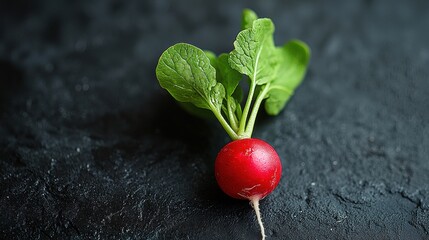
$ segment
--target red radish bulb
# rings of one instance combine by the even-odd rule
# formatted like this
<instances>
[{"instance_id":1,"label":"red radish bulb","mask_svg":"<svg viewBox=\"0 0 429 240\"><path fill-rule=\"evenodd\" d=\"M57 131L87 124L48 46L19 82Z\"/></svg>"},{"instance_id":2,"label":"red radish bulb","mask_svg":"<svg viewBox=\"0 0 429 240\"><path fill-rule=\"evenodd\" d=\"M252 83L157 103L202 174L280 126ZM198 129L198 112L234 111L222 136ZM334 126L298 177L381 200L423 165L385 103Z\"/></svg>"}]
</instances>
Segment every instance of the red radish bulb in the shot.
<instances>
[{"instance_id":1,"label":"red radish bulb","mask_svg":"<svg viewBox=\"0 0 429 240\"><path fill-rule=\"evenodd\" d=\"M280 158L272 146L264 141L259 139L251 138L247 138L230 142L221 149L216 159L215 166L215 174L217 182L223 192L232 197L238 199L248 199L256 212L259 224L261 228L262 239L266 239L263 226L260 215L259 206L259 201L265 197L275 189L280 180L282 169Z\"/></svg>"},{"instance_id":2,"label":"red radish bulb","mask_svg":"<svg viewBox=\"0 0 429 240\"><path fill-rule=\"evenodd\" d=\"M247 138L233 141L224 146L220 151L216 159L215 166L215 175L220 188L228 195L237 199L246 199L250 200L253 198L262 199L274 190L280 180L282 169L280 158L272 146L262 140L253 138Z\"/></svg>"}]
</instances>

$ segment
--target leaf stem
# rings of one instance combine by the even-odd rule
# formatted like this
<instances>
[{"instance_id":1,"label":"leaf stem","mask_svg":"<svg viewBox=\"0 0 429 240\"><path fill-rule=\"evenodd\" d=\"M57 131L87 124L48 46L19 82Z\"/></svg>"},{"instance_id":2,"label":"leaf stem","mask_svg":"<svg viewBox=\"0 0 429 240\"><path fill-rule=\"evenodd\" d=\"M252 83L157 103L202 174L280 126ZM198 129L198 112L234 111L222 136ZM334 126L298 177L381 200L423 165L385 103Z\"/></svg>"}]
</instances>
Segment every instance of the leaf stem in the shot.
<instances>
[{"instance_id":1,"label":"leaf stem","mask_svg":"<svg viewBox=\"0 0 429 240\"><path fill-rule=\"evenodd\" d=\"M235 114L233 113L230 103L230 101L227 101L227 104L228 116L231 126L234 131L237 131L238 129L238 127Z\"/></svg>"},{"instance_id":2,"label":"leaf stem","mask_svg":"<svg viewBox=\"0 0 429 240\"><path fill-rule=\"evenodd\" d=\"M210 103L210 106L211 110L222 126L231 138L232 140L236 140L240 138L239 137L237 134L231 127L219 111Z\"/></svg>"},{"instance_id":3,"label":"leaf stem","mask_svg":"<svg viewBox=\"0 0 429 240\"><path fill-rule=\"evenodd\" d=\"M260 106L265 96L268 92L270 88L270 83L267 83L259 94L254 104L249 120L247 124L246 129L243 135L248 137L250 138L253 132L254 125L256 120L256 117L258 113Z\"/></svg>"},{"instance_id":4,"label":"leaf stem","mask_svg":"<svg viewBox=\"0 0 429 240\"><path fill-rule=\"evenodd\" d=\"M246 126L247 118L250 108L256 86L256 82L255 80L251 80L249 91L249 94L247 99L245 105L240 122L238 133L238 135L241 135L245 130Z\"/></svg>"}]
</instances>

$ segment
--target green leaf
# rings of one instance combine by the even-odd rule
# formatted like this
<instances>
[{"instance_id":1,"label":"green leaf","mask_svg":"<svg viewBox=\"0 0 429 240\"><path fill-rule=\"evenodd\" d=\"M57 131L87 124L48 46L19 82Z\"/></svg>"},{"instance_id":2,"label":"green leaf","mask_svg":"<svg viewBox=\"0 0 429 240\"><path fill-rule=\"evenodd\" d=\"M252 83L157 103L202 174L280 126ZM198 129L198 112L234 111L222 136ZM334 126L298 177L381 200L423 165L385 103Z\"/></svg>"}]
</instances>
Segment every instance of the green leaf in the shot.
<instances>
[{"instance_id":1,"label":"green leaf","mask_svg":"<svg viewBox=\"0 0 429 240\"><path fill-rule=\"evenodd\" d=\"M233 91L232 97L234 97L238 103L242 103L241 102L243 98L243 91L241 87L237 87L234 92Z\"/></svg>"},{"instance_id":2,"label":"green leaf","mask_svg":"<svg viewBox=\"0 0 429 240\"><path fill-rule=\"evenodd\" d=\"M238 72L230 67L228 62L229 54L225 53L220 54L218 57L211 51L204 51L206 55L210 60L210 64L216 69L216 80L222 84L225 88L226 96L226 100L228 96L232 96L236 90L240 80L242 79L242 75Z\"/></svg>"},{"instance_id":3,"label":"green leaf","mask_svg":"<svg viewBox=\"0 0 429 240\"><path fill-rule=\"evenodd\" d=\"M275 69L276 60L273 58L275 50L273 42L274 25L270 19L263 18L253 21L252 28L242 30L238 35L234 43L234 49L230 54L229 63L231 67L239 72L248 76L254 82L258 85L264 84L272 80Z\"/></svg>"},{"instance_id":4,"label":"green leaf","mask_svg":"<svg viewBox=\"0 0 429 240\"><path fill-rule=\"evenodd\" d=\"M202 50L189 44L180 43L174 45L166 50L160 57L156 70L156 75L161 86L165 89L178 101L191 103L200 108L208 109L212 109L213 105L217 110L221 104L224 97L225 91L222 86L216 80L216 72L214 67L210 65L210 60Z\"/></svg>"},{"instance_id":5,"label":"green leaf","mask_svg":"<svg viewBox=\"0 0 429 240\"><path fill-rule=\"evenodd\" d=\"M177 44L167 49L161 56L156 69L156 75L161 86L165 89L190 113L202 116L211 111L229 135L233 140L251 137L259 108L265 99L265 108L268 114L275 115L281 111L296 89L301 82L305 74L310 55L308 46L298 41L292 41L280 48L275 47L273 37L274 25L270 19L266 18L259 19L255 12L246 8L242 13L242 30L235 39L233 51L228 54L222 54L217 57L213 52L205 51L188 44L183 43ZM239 86L243 73L250 82L248 95L242 109L243 90Z\"/></svg>"},{"instance_id":6,"label":"green leaf","mask_svg":"<svg viewBox=\"0 0 429 240\"><path fill-rule=\"evenodd\" d=\"M223 53L217 59L213 52L206 51L205 54L210 59L211 65L215 67L216 71L216 78L218 82L224 86L225 92L224 94L225 98L224 104L221 108L226 116L228 116L232 129L236 129L236 122L238 120L235 114L237 108L236 103L237 101L241 101L242 95L242 91L240 87L237 88L239 81L243 78L241 74L235 70L231 68L228 62L229 54Z\"/></svg>"},{"instance_id":7,"label":"green leaf","mask_svg":"<svg viewBox=\"0 0 429 240\"><path fill-rule=\"evenodd\" d=\"M210 100L214 107L220 112L222 105L223 100L225 97L225 90L224 86L220 83L217 83L212 89L210 93Z\"/></svg>"},{"instance_id":8,"label":"green leaf","mask_svg":"<svg viewBox=\"0 0 429 240\"><path fill-rule=\"evenodd\" d=\"M256 13L250 9L244 9L242 13L242 20L241 22L242 26L242 30L250 28L252 28L253 22L254 21L257 19L258 19L258 17Z\"/></svg>"},{"instance_id":9,"label":"green leaf","mask_svg":"<svg viewBox=\"0 0 429 240\"><path fill-rule=\"evenodd\" d=\"M265 102L265 110L270 115L276 115L283 109L295 90L301 83L305 75L310 57L310 49L306 44L298 40L292 40L280 48L276 48L276 52L280 60L277 73L274 79L271 83L270 89L268 93L268 97Z\"/></svg>"},{"instance_id":10,"label":"green leaf","mask_svg":"<svg viewBox=\"0 0 429 240\"><path fill-rule=\"evenodd\" d=\"M217 58L216 56L215 53L212 52L207 50L204 50L205 55L209 58L210 62L211 65L216 68L217 62L216 64Z\"/></svg>"},{"instance_id":11,"label":"green leaf","mask_svg":"<svg viewBox=\"0 0 429 240\"><path fill-rule=\"evenodd\" d=\"M266 112L270 115L278 115L282 109L283 109L287 102L289 100L293 93L289 91L287 90L289 89L271 89L269 93L269 97L265 100L265 108Z\"/></svg>"},{"instance_id":12,"label":"green leaf","mask_svg":"<svg viewBox=\"0 0 429 240\"><path fill-rule=\"evenodd\" d=\"M221 83L222 83L225 88L226 94L226 96L232 96L236 89L238 85L240 80L242 79L242 75L234 69L230 67L229 62L228 64L229 54L223 53L217 58L216 71L217 69L217 81Z\"/></svg>"},{"instance_id":13,"label":"green leaf","mask_svg":"<svg viewBox=\"0 0 429 240\"><path fill-rule=\"evenodd\" d=\"M183 108L186 112L194 116L205 119L210 119L214 118L214 117L213 113L209 110L208 109L204 109L197 107L193 104L188 102L180 102L178 101L179 106ZM204 50L205 55L209 58L211 64L213 67L215 63L214 63L211 61L216 61L216 56L213 52L206 50Z\"/></svg>"},{"instance_id":14,"label":"green leaf","mask_svg":"<svg viewBox=\"0 0 429 240\"><path fill-rule=\"evenodd\" d=\"M177 102L179 105L181 107L188 113L194 116L205 119L210 119L214 118L214 116L212 112L210 110L196 107L194 104L186 102Z\"/></svg>"}]
</instances>

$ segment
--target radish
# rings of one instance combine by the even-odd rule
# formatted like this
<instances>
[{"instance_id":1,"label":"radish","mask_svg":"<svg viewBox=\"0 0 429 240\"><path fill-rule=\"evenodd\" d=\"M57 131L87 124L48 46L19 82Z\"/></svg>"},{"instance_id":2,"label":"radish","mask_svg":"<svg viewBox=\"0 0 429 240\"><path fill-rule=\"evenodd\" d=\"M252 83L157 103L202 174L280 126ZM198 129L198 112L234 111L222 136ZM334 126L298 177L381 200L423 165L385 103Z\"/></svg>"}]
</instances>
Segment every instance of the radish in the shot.
<instances>
[{"instance_id":1,"label":"radish","mask_svg":"<svg viewBox=\"0 0 429 240\"><path fill-rule=\"evenodd\" d=\"M254 138L249 138L230 142L222 148L217 157L215 163L215 173L216 179L221 189L228 195L237 199L262 199L272 192L278 184L280 180L282 169L280 158L272 146L262 140Z\"/></svg>"},{"instance_id":2,"label":"radish","mask_svg":"<svg viewBox=\"0 0 429 240\"><path fill-rule=\"evenodd\" d=\"M273 39L274 25L269 18L258 18L253 11L247 9L243 11L242 28L234 42L234 50L229 53L223 53L217 56L211 52L202 50L192 45L184 43L179 43L170 47L161 55L156 70L156 75L160 85L170 93L189 112L197 116L205 116L211 111L233 141L224 146L217 156L215 164L215 173L218 184L225 193L233 198L249 200L256 213L257 218L261 231L262 239L265 239L265 232L260 213L259 202L275 189L279 182L282 172L282 168L280 159L274 148L264 141L256 138L251 138L258 111L263 101L266 112L270 115L278 115L303 79L308 65L310 54L308 46L299 40L293 40L280 47L275 47ZM249 79L249 89L246 101L242 106L243 91L240 84L244 74Z\"/></svg>"},{"instance_id":3,"label":"radish","mask_svg":"<svg viewBox=\"0 0 429 240\"><path fill-rule=\"evenodd\" d=\"M215 173L216 179L221 189L229 196L238 199L246 199L250 201L252 206L255 210L259 224L261 229L262 239L265 239L265 230L261 219L259 207L259 201L265 197L274 190L279 183L282 171L282 167L280 159L274 148L263 140L252 138L248 138L230 142L222 148L217 157L215 163Z\"/></svg>"}]
</instances>

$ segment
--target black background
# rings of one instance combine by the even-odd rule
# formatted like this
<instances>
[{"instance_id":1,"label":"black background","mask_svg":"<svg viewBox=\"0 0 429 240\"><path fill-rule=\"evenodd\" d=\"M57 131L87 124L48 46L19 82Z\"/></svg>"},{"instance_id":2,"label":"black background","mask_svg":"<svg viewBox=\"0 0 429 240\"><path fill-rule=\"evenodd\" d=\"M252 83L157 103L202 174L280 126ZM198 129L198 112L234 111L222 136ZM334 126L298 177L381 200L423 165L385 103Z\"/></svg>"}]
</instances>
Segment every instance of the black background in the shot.
<instances>
[{"instance_id":1,"label":"black background","mask_svg":"<svg viewBox=\"0 0 429 240\"><path fill-rule=\"evenodd\" d=\"M230 199L218 189L213 174L214 159L218 151L229 139L218 123L197 119L183 112L157 83L154 71L159 55L169 46L178 42L187 42L218 53L230 51L239 27L242 8L252 7L260 16L272 18L276 25L275 42L280 45L294 37L307 42L312 50L311 64L305 80L283 112L277 118L259 114L254 136L266 140L275 147L282 159L283 177L277 189L260 204L269 239L429 239L429 24L429 1L256 1L252 3L243 1L1 1L0 9L0 239L259 239L259 232L254 213L247 202Z\"/></svg>"}]
</instances>

